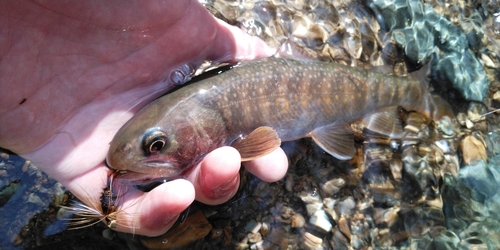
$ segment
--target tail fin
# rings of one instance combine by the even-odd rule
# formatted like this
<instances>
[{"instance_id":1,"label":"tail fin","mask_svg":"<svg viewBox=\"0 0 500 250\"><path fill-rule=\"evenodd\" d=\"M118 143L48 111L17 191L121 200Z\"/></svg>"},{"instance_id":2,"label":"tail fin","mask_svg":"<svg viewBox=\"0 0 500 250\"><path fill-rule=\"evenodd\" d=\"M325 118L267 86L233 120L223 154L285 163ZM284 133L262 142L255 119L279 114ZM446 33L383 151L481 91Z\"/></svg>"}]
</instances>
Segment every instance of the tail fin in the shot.
<instances>
[{"instance_id":1,"label":"tail fin","mask_svg":"<svg viewBox=\"0 0 500 250\"><path fill-rule=\"evenodd\" d=\"M426 115L432 119L435 123L438 129L447 135L454 135L453 125L453 121L455 117L450 105L441 97L437 95L433 95L429 93L428 97L424 99L424 104L422 108L416 110Z\"/></svg>"},{"instance_id":2,"label":"tail fin","mask_svg":"<svg viewBox=\"0 0 500 250\"><path fill-rule=\"evenodd\" d=\"M451 120L455 117L452 110L451 106L441 97L437 95L430 93L432 90L428 84L429 83L429 79L428 75L432 72L430 66L432 63L432 59L430 61L417 71L410 73L411 76L419 80L424 85L428 92L428 94L423 98L421 106L416 109L418 111L426 115L436 122L446 120L451 123Z\"/></svg>"}]
</instances>

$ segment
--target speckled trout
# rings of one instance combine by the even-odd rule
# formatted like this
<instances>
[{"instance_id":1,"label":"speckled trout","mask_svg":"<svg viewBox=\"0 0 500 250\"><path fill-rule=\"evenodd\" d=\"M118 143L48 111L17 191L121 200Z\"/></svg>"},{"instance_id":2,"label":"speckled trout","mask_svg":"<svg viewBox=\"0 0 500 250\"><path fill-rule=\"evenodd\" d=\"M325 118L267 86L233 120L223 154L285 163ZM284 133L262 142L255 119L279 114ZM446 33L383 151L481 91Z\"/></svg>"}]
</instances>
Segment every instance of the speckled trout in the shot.
<instances>
[{"instance_id":1,"label":"speckled trout","mask_svg":"<svg viewBox=\"0 0 500 250\"><path fill-rule=\"evenodd\" d=\"M206 154L219 147L226 145L234 146L240 153L244 162L267 154L280 146L281 141L288 141L310 136L321 148L338 159L345 160L352 158L355 152L354 140L349 124L366 116L388 107L402 106L408 110L415 110L431 114L438 108L424 81L413 77L399 77L387 75L375 70L370 71L338 64L313 61L301 61L279 58L267 58L260 60L243 63L224 73L187 86L166 95L152 102L142 109L118 131L111 143L107 159L109 167L116 170L125 178L136 184L143 183L163 178L168 179L178 178L185 171L200 161Z\"/></svg>"}]
</instances>

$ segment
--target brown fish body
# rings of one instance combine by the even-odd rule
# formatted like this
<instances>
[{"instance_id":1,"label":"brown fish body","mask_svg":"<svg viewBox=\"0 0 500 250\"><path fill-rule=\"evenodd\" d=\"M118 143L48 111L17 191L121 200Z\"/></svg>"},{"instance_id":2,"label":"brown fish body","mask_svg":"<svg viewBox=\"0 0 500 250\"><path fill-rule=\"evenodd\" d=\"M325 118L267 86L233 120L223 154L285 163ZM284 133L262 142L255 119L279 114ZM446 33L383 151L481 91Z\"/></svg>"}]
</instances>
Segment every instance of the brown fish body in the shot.
<instances>
[{"instance_id":1,"label":"brown fish body","mask_svg":"<svg viewBox=\"0 0 500 250\"><path fill-rule=\"evenodd\" d=\"M256 144L261 144L274 134L282 140L287 141L310 136L329 153L341 159L348 159L354 152L352 136L346 129L346 125L382 108L392 106L402 106L412 110L424 110L432 106L432 99L425 84L415 78L390 76L374 71L368 71L339 64L274 58L267 58L262 60L244 63L222 74L185 87L158 99L146 106L118 131L111 144L107 160L111 168L127 173L129 178L139 181L160 178L173 178L177 177L211 151L219 147L245 141L239 139L248 137L246 148L241 150L242 155ZM261 156L265 150L257 149L246 153L249 159ZM258 128L266 128L251 135Z\"/></svg>"},{"instance_id":2,"label":"brown fish body","mask_svg":"<svg viewBox=\"0 0 500 250\"><path fill-rule=\"evenodd\" d=\"M214 84L219 87L219 91L213 91L209 98L201 97L207 105L219 111L223 119L229 134L248 133L260 126L268 126L273 128L282 140L286 141L305 137L316 128L333 124L343 124L355 121L367 114L387 106L414 106L422 101L423 96L428 94L426 88L416 79L410 78L394 77L347 66L331 63L298 61L287 59L272 58L245 65L227 72L222 83L217 79L213 79ZM227 87L219 86L219 83Z\"/></svg>"}]
</instances>

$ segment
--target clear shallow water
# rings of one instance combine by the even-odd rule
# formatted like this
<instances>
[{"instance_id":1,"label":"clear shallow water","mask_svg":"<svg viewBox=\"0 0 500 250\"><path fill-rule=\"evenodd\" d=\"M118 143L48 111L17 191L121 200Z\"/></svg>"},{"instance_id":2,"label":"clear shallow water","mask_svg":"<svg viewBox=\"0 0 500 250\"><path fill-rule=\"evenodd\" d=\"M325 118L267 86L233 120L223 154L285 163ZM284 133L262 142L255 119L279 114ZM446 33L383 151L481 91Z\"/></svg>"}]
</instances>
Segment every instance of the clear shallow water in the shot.
<instances>
[{"instance_id":1,"label":"clear shallow water","mask_svg":"<svg viewBox=\"0 0 500 250\"><path fill-rule=\"evenodd\" d=\"M361 248L365 246L430 249L467 249L473 246L483 249L494 249L500 245L498 208L500 200L497 191L500 183L499 168L500 141L497 114L481 118L477 117L500 106L500 93L498 89L500 6L494 1L471 2L451 1L376 1L203 1L217 17L244 28L251 34L258 35L271 45L277 47L289 38L302 47L307 54L322 60L339 62L358 67L389 65L398 74L405 74L432 60L430 84L452 105L457 117L454 127L439 133L438 127L427 124L412 116L405 120L409 132L404 140L387 142L368 136L359 144L360 154L354 161L341 163L325 155L309 142L284 145L290 157L291 171L282 182L267 184L251 179L234 200L216 208L204 208L212 226L211 233L200 243L207 248L250 246L305 248ZM52 216L47 219L34 218L24 230L20 228L37 212L44 208L50 199L39 194L40 184L28 178L16 183L22 176L42 176L37 174L9 170L7 177L3 177L1 189L12 182L11 197L2 208L1 214L5 220L17 221L16 227L2 227L5 237L3 244L17 240L16 231L23 230L19 246L80 246L90 239L95 242L106 242L110 248L140 243L139 237L111 233L102 225L78 231L65 231L52 237L45 237L46 232L57 233L65 227ZM270 226L269 232L261 230L253 234L252 223ZM227 237L217 236L219 231L232 235L227 246ZM11 211L27 209L21 218ZM301 221L300 216L305 220L301 228L292 222ZM24 162L10 164L22 170ZM249 241L250 233L262 241ZM33 201L43 201L31 209ZM45 178L34 178L42 183ZM106 231L106 239L100 235Z\"/></svg>"}]
</instances>

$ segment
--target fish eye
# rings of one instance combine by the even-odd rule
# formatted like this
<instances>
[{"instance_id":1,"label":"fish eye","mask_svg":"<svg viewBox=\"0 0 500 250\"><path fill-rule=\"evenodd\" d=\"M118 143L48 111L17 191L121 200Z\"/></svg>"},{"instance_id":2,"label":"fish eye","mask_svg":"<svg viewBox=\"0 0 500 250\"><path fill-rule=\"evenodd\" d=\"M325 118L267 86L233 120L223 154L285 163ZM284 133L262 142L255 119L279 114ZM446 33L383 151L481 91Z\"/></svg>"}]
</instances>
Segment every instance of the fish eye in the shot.
<instances>
[{"instance_id":1,"label":"fish eye","mask_svg":"<svg viewBox=\"0 0 500 250\"><path fill-rule=\"evenodd\" d=\"M162 149L166 147L167 145L167 141L168 139L166 133L161 130L158 128L153 128L146 131L146 132L143 139L143 149L147 156L148 155L152 155L160 153Z\"/></svg>"}]
</instances>

